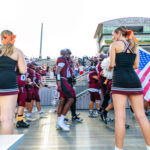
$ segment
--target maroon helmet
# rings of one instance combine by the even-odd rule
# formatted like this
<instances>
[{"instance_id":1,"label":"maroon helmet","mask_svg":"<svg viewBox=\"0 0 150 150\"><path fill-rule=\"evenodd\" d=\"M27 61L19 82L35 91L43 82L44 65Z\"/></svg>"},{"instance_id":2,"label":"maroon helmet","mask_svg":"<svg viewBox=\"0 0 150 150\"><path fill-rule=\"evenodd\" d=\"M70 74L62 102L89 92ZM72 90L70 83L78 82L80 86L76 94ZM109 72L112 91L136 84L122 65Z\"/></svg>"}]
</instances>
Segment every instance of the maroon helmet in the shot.
<instances>
[{"instance_id":1,"label":"maroon helmet","mask_svg":"<svg viewBox=\"0 0 150 150\"><path fill-rule=\"evenodd\" d=\"M35 69L36 72L40 74L41 74L42 68L40 66L36 66Z\"/></svg>"},{"instance_id":2,"label":"maroon helmet","mask_svg":"<svg viewBox=\"0 0 150 150\"><path fill-rule=\"evenodd\" d=\"M30 62L29 64L28 62L27 67L32 68L32 64Z\"/></svg>"},{"instance_id":3,"label":"maroon helmet","mask_svg":"<svg viewBox=\"0 0 150 150\"><path fill-rule=\"evenodd\" d=\"M101 53L99 56L99 60L102 61L103 59L108 57L108 54Z\"/></svg>"}]
</instances>

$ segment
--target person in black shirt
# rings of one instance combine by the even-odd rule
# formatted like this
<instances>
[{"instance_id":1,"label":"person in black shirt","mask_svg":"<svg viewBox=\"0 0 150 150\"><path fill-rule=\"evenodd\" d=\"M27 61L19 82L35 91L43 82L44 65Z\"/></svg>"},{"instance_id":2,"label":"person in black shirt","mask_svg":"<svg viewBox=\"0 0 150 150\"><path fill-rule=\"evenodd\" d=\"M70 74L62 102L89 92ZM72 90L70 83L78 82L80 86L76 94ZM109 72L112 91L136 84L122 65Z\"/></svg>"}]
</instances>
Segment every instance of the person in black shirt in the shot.
<instances>
[{"instance_id":1,"label":"person in black shirt","mask_svg":"<svg viewBox=\"0 0 150 150\"><path fill-rule=\"evenodd\" d=\"M15 113L15 109L17 100L18 92L17 80L16 69L16 65L17 65L21 74L25 74L27 70L26 64L25 61L24 56L21 50L20 50L14 46L16 36L10 31L9 30L5 30L1 32L1 40L2 44L0 56L0 101L0 108L1 134L13 134L13 129L14 129L13 125L13 121Z\"/></svg>"}]
</instances>

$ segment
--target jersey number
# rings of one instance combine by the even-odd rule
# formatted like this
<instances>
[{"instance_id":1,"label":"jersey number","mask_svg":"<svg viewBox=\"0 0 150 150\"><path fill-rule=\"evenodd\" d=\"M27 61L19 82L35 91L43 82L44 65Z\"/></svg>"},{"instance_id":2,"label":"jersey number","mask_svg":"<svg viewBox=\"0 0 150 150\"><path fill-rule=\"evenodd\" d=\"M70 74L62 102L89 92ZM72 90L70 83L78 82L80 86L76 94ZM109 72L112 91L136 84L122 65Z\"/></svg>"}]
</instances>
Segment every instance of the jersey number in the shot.
<instances>
[{"instance_id":1,"label":"jersey number","mask_svg":"<svg viewBox=\"0 0 150 150\"><path fill-rule=\"evenodd\" d=\"M26 79L26 75L21 75L21 81L25 81Z\"/></svg>"}]
</instances>

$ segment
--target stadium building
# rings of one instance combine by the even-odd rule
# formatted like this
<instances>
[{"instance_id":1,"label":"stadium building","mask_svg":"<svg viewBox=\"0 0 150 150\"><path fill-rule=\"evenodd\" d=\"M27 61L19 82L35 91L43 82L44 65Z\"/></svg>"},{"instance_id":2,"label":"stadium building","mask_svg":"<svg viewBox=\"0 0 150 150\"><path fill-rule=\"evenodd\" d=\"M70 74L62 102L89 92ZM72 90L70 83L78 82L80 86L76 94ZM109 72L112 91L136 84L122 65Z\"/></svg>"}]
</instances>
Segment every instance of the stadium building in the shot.
<instances>
[{"instance_id":1,"label":"stadium building","mask_svg":"<svg viewBox=\"0 0 150 150\"><path fill-rule=\"evenodd\" d=\"M127 18L122 18L106 21L99 24L98 25L98 26L95 33L94 38L97 39L98 49L99 52L102 52L107 53L109 49L109 46L112 42L112 31L116 28L120 26L125 26L127 29L135 31L134 32L135 36L138 40L140 42L137 44L146 50L150 52L150 18L138 17L129 17Z\"/></svg>"}]
</instances>

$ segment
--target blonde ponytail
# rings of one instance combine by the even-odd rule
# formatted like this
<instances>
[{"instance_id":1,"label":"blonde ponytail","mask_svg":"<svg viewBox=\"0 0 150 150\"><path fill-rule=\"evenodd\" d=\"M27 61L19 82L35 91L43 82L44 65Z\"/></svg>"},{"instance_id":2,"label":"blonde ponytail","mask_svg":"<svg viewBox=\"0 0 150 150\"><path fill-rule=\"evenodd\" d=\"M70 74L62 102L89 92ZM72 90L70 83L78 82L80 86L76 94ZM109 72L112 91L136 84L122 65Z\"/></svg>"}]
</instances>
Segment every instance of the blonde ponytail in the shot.
<instances>
[{"instance_id":1,"label":"blonde ponytail","mask_svg":"<svg viewBox=\"0 0 150 150\"><path fill-rule=\"evenodd\" d=\"M120 31L122 33L122 37L123 35L130 44L130 49L132 49L135 53L137 50L138 43L137 45L138 40L136 39L132 30L128 30L126 27L122 26L117 28L113 31L117 33Z\"/></svg>"},{"instance_id":2,"label":"blonde ponytail","mask_svg":"<svg viewBox=\"0 0 150 150\"><path fill-rule=\"evenodd\" d=\"M130 49L131 49L136 53L138 45L134 39L135 38L129 39L127 37L127 40L130 44Z\"/></svg>"},{"instance_id":3,"label":"blonde ponytail","mask_svg":"<svg viewBox=\"0 0 150 150\"><path fill-rule=\"evenodd\" d=\"M2 41L1 54L0 55L2 56L6 55L7 56L11 56L13 54L14 50L14 40L13 43L11 38L9 41L6 41L8 42L4 44L4 42ZM4 40L8 40L6 38L8 37L5 37L5 35L9 36L13 36L13 33L12 32L8 30L5 30L1 32L1 36L2 40Z\"/></svg>"}]
</instances>

